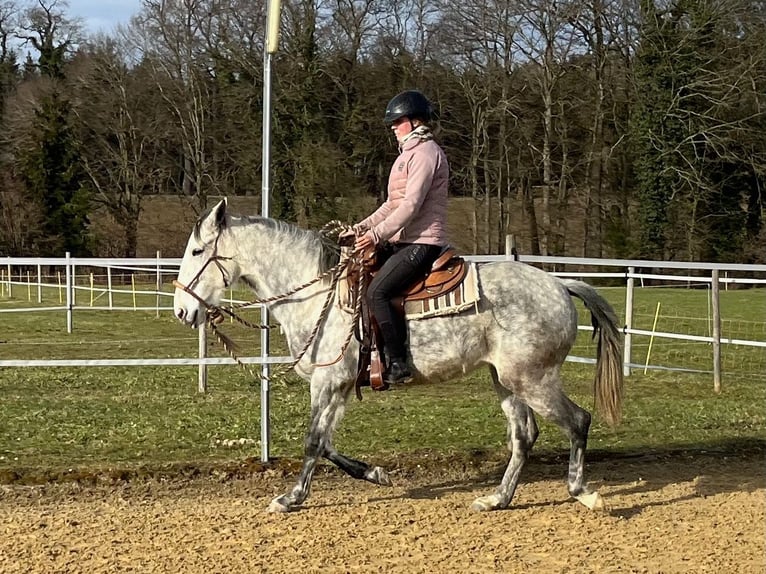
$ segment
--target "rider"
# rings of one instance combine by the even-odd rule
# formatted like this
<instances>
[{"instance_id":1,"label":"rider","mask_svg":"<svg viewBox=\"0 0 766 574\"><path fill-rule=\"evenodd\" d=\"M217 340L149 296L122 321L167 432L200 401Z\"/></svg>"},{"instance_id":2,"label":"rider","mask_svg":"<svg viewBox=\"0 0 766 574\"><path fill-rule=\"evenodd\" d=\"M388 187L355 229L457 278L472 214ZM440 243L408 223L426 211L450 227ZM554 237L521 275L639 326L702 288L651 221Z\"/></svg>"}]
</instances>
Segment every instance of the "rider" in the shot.
<instances>
[{"instance_id":1,"label":"rider","mask_svg":"<svg viewBox=\"0 0 766 574\"><path fill-rule=\"evenodd\" d=\"M385 380L389 384L410 381L412 376L407 364L406 338L407 330L403 320L392 307L392 300L415 279L426 274L446 244L446 226L449 167L444 150L434 141L430 123L437 118L432 105L420 91L407 90L393 97L385 109L384 121L393 131L397 139L400 153L393 165L389 176L387 199L374 213L353 227L356 234L355 247L363 249L373 246L377 248L385 247L379 255L386 259L369 286L367 293L368 304L379 326L385 352L389 362Z\"/></svg>"}]
</instances>

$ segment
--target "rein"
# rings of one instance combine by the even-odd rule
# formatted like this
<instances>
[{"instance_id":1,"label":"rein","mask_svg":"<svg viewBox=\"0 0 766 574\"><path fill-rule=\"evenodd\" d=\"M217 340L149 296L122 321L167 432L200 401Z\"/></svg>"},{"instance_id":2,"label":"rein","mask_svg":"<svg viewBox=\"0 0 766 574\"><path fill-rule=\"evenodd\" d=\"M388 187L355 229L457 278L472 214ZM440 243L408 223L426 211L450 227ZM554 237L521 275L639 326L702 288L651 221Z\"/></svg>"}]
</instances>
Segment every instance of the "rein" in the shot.
<instances>
[{"instance_id":1,"label":"rein","mask_svg":"<svg viewBox=\"0 0 766 574\"><path fill-rule=\"evenodd\" d=\"M206 325L233 360L256 378L251 368L243 363L235 353L236 345L233 340L219 330L218 325L224 321L225 315L246 327L256 329L272 329L278 326L252 323L239 316L235 310L259 304L266 304L284 300L328 277L332 277L328 293L317 320L305 344L294 360L276 375L284 375L295 367L303 358L315 340L322 324L325 321L336 293L337 284L345 271L347 277L352 275L353 270L364 266L363 253L355 249L348 257L313 279L295 287L284 293L266 298L258 298L242 303L225 307L210 304L195 293L193 288L209 264L214 262L221 272L224 280L224 287L228 286L226 271L221 262L233 258L217 255L218 235L215 241L213 253L189 283L185 285L176 280L172 281L173 285L196 299L206 310ZM354 332L354 325L358 322L361 312L361 282L356 282L350 287L353 298L353 312L351 326L338 355L334 360L324 363L311 363L316 367L329 367L341 361L349 346ZM334 231L336 235L349 228L338 221L331 221L323 227L320 233L326 237Z\"/></svg>"}]
</instances>

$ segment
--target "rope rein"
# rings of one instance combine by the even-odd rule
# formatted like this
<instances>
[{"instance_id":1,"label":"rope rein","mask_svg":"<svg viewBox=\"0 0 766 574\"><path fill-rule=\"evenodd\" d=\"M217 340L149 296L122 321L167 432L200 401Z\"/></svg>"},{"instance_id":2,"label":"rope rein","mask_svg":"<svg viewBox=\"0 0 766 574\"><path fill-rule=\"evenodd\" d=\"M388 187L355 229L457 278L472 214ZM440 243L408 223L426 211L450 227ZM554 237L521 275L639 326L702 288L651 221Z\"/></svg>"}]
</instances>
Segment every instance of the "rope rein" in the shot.
<instances>
[{"instance_id":1,"label":"rope rein","mask_svg":"<svg viewBox=\"0 0 766 574\"><path fill-rule=\"evenodd\" d=\"M216 340L233 360L255 378L257 377L250 367L241 361L237 353L237 346L232 339L220 330L218 326L227 316L245 327L255 329L272 329L278 326L253 323L239 316L237 310L252 306L272 303L287 299L307 288L327 278L332 277L329 289L318 318L305 344L294 360L285 367L274 373L272 377L285 375L300 362L316 340L319 330L326 319L336 294L337 285L343 275L350 276L353 270L361 268L363 263L360 250L354 249L348 257L316 277L281 294L265 298L256 298L243 303L233 304L226 307L208 304L192 290L203 272L211 262L215 263L223 275L225 287L227 285L226 272L220 261L230 260L232 258L217 255L218 238L216 238L213 253L187 286L173 280L174 285L196 299L206 310L206 326L214 335ZM311 363L315 367L329 367L341 361L349 346L357 323L361 314L361 302L362 282L358 281L349 286L353 303L353 311L349 329L338 355L333 361L322 363ZM327 238L334 237L336 241L341 233L352 228L334 219L325 225L318 233Z\"/></svg>"}]
</instances>

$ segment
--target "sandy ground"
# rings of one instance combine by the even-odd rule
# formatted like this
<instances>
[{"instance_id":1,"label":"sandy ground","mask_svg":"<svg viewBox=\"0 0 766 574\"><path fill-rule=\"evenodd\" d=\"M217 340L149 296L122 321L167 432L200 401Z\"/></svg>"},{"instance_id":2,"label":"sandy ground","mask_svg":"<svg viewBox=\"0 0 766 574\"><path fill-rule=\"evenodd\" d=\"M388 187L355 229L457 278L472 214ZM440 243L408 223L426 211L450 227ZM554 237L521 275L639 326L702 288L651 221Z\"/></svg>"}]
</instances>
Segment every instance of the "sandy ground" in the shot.
<instances>
[{"instance_id":1,"label":"sandy ground","mask_svg":"<svg viewBox=\"0 0 766 574\"><path fill-rule=\"evenodd\" d=\"M392 473L396 486L385 488L354 480L327 469L316 474L312 496L302 510L284 515L265 513L269 500L292 485L293 477L282 471L268 470L237 479L224 474L195 479L138 479L107 484L68 482L38 486L0 486L0 573L251 573L316 572L445 573L524 572L549 573L766 573L766 468L763 455L732 455L698 453L606 459L588 464L590 483L603 494L608 509L595 513L567 498L564 480L566 463L531 460L510 510L479 514L468 509L474 498L492 491L502 469L496 465L468 469L463 465L420 466L414 461Z\"/></svg>"}]
</instances>

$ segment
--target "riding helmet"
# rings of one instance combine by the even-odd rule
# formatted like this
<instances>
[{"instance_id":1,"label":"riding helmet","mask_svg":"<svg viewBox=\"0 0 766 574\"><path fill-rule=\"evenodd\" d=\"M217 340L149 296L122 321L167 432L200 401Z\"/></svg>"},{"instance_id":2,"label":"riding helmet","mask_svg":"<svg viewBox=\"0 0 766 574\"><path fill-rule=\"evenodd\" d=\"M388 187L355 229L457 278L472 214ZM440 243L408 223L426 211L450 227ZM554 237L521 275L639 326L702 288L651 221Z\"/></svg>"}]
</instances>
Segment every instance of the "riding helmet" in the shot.
<instances>
[{"instance_id":1,"label":"riding helmet","mask_svg":"<svg viewBox=\"0 0 766 574\"><path fill-rule=\"evenodd\" d=\"M386 108L384 118L384 122L388 127L395 121L403 117L407 117L411 119L418 119L424 122L428 122L435 118L435 113L432 105L429 101L420 91L414 90L408 90L400 93L391 99Z\"/></svg>"}]
</instances>

